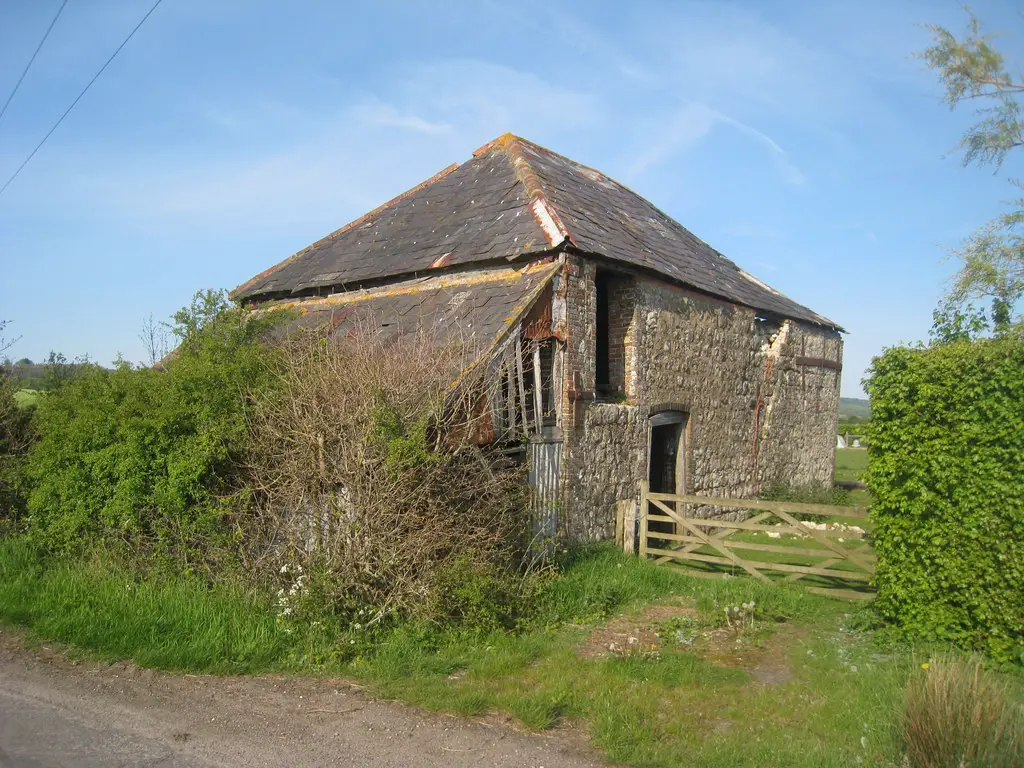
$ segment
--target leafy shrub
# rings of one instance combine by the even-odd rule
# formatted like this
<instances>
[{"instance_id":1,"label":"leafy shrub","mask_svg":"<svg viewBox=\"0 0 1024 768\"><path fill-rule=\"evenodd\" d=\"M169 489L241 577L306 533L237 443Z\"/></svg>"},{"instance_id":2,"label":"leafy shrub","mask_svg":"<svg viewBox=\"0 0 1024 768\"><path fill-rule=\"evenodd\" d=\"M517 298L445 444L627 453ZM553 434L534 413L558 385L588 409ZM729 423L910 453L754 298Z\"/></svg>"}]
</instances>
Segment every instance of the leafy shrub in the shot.
<instances>
[{"instance_id":1,"label":"leafy shrub","mask_svg":"<svg viewBox=\"0 0 1024 768\"><path fill-rule=\"evenodd\" d=\"M482 563L472 551L451 559L439 573L435 585L432 604L428 606L425 615L438 624L460 626L479 632L519 629L535 617L543 588L554 573L550 571L533 570L519 575L504 569L497 569L485 559Z\"/></svg>"},{"instance_id":2,"label":"leafy shrub","mask_svg":"<svg viewBox=\"0 0 1024 768\"><path fill-rule=\"evenodd\" d=\"M997 660L1024 662L1024 482L1024 340L1016 334L994 339L960 340L924 348L890 348L874 360L866 384L872 404L870 461L866 479L875 501L871 509L878 562L876 608L884 619L896 623L911 635L983 650Z\"/></svg>"},{"instance_id":3,"label":"leafy shrub","mask_svg":"<svg viewBox=\"0 0 1024 768\"><path fill-rule=\"evenodd\" d=\"M0 370L0 533L7 527L16 525L24 507L24 496L19 481L19 472L31 440L30 420L31 410L19 406L16 397L17 385L15 381Z\"/></svg>"},{"instance_id":4,"label":"leafy shrub","mask_svg":"<svg viewBox=\"0 0 1024 768\"><path fill-rule=\"evenodd\" d=\"M100 542L126 542L133 551L167 556L188 570L214 554L232 534L226 523L231 507L225 498L239 486L237 457L243 449L247 434L244 412L248 394L267 387L272 373L272 353L260 340L273 319L253 317L241 310L229 308L218 293L197 294L192 306L177 313L175 330L181 343L164 370L137 368L122 362L113 371L87 365L40 402L35 418L39 438L29 455L24 471L31 488L28 498L28 528L37 540L54 550L68 551Z\"/></svg>"},{"instance_id":5,"label":"leafy shrub","mask_svg":"<svg viewBox=\"0 0 1024 768\"><path fill-rule=\"evenodd\" d=\"M908 683L901 731L904 748L909 764L915 768L1014 768L1024 765L1024 719L1019 708L1013 704L1008 693L982 665L979 660L962 660L952 657L943 657L923 665Z\"/></svg>"}]
</instances>

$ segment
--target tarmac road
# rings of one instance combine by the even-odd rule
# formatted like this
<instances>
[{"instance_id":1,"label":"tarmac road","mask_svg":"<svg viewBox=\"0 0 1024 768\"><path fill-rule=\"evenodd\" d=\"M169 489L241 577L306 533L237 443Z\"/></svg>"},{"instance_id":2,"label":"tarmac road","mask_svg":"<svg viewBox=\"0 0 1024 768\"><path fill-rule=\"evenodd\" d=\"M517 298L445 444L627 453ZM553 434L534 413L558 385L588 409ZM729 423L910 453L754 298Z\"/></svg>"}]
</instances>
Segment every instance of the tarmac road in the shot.
<instances>
[{"instance_id":1,"label":"tarmac road","mask_svg":"<svg viewBox=\"0 0 1024 768\"><path fill-rule=\"evenodd\" d=\"M182 676L158 673L129 664L74 663L47 649L25 650L19 635L0 629L0 768L53 768L102 766L188 768L215 766L363 766L367 768L495 766L522 768L589 768L601 764L578 731L569 729L541 735L520 732L498 717L472 720L423 713L397 704L373 700L345 681L305 678Z\"/></svg>"}]
</instances>

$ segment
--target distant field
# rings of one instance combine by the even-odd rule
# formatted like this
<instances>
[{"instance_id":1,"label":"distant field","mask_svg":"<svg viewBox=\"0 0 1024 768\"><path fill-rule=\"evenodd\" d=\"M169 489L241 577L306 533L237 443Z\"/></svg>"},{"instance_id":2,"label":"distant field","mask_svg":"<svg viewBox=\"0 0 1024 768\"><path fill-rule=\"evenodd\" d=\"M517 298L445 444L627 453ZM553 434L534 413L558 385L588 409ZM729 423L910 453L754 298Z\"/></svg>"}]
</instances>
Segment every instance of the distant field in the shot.
<instances>
[{"instance_id":1,"label":"distant field","mask_svg":"<svg viewBox=\"0 0 1024 768\"><path fill-rule=\"evenodd\" d=\"M836 480L846 481L861 480L868 463L868 452L864 449L847 448L836 450Z\"/></svg>"},{"instance_id":2,"label":"distant field","mask_svg":"<svg viewBox=\"0 0 1024 768\"><path fill-rule=\"evenodd\" d=\"M864 480L863 475L868 465L868 452L864 449L845 448L836 450L835 481L847 481ZM857 506L868 506L871 502L871 497L868 491L860 489L851 492L850 501Z\"/></svg>"},{"instance_id":3,"label":"distant field","mask_svg":"<svg viewBox=\"0 0 1024 768\"><path fill-rule=\"evenodd\" d=\"M863 449L836 449L836 480L862 480L864 472L867 468L867 452Z\"/></svg>"},{"instance_id":4,"label":"distant field","mask_svg":"<svg viewBox=\"0 0 1024 768\"><path fill-rule=\"evenodd\" d=\"M41 394L39 390L31 389L21 389L14 394L15 401L18 406L24 408L34 404L37 402Z\"/></svg>"},{"instance_id":5,"label":"distant field","mask_svg":"<svg viewBox=\"0 0 1024 768\"><path fill-rule=\"evenodd\" d=\"M840 421L853 419L866 420L870 419L871 413L869 400L865 399L852 398L840 398L839 409L839 415Z\"/></svg>"}]
</instances>

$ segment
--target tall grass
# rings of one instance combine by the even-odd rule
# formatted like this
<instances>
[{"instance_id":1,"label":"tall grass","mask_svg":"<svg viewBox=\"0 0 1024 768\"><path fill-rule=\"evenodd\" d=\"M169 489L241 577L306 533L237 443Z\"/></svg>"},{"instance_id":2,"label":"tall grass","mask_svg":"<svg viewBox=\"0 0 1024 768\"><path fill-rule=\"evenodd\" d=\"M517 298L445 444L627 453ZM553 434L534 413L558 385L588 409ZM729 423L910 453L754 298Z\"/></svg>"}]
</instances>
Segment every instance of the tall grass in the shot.
<instances>
[{"instance_id":1,"label":"tall grass","mask_svg":"<svg viewBox=\"0 0 1024 768\"><path fill-rule=\"evenodd\" d=\"M702 613L718 615L723 608L755 600L760 617L776 620L793 620L838 610L835 602L814 596L797 588L764 583L745 578L706 580L689 577L639 558L625 556L613 547L602 545L573 551L561 565L562 576L548 584L541 598L540 619L550 625L585 622L603 618L620 609L672 596L691 598Z\"/></svg>"},{"instance_id":2,"label":"tall grass","mask_svg":"<svg viewBox=\"0 0 1024 768\"><path fill-rule=\"evenodd\" d=\"M927 664L908 684L902 727L902 736L906 755L912 768L1021 768L1024 764L1024 716L1019 705L1013 703L1007 690L993 675L985 670L980 660L957 658L946 656Z\"/></svg>"},{"instance_id":3,"label":"tall grass","mask_svg":"<svg viewBox=\"0 0 1024 768\"><path fill-rule=\"evenodd\" d=\"M66 643L110 660L131 659L140 665L161 669L229 673L257 671L285 657L287 650L286 638L276 629L274 614L269 603L225 584L212 589L196 579L179 576L141 580L128 570L101 558L64 562L44 557L22 538L0 539L0 622L28 627L35 636Z\"/></svg>"}]
</instances>

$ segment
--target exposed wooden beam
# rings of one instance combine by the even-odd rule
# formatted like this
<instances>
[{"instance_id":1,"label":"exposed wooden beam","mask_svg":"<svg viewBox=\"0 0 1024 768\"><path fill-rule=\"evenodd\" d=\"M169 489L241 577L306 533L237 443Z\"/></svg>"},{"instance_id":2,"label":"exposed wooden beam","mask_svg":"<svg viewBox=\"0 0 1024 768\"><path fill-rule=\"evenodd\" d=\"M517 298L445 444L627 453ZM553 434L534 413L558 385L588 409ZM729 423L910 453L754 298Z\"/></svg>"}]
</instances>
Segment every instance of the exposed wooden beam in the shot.
<instances>
[{"instance_id":1,"label":"exposed wooden beam","mask_svg":"<svg viewBox=\"0 0 1024 768\"><path fill-rule=\"evenodd\" d=\"M796 366L815 367L821 367L839 371L842 369L842 364L837 361L829 360L824 358L806 357L796 357L795 362Z\"/></svg>"}]
</instances>

